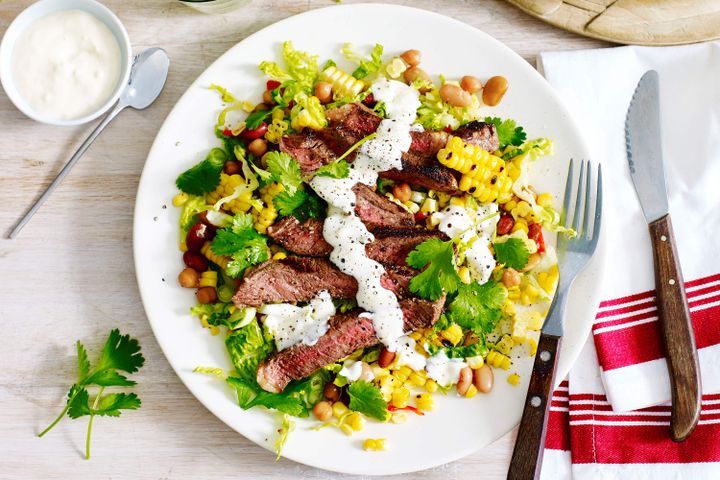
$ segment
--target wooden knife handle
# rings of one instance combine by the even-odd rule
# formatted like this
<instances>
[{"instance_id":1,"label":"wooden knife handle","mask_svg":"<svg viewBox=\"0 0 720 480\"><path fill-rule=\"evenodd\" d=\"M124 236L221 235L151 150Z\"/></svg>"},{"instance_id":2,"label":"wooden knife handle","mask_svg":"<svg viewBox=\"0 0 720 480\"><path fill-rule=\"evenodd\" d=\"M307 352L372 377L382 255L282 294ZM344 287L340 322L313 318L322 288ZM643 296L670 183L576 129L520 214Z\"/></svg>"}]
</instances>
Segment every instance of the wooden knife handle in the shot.
<instances>
[{"instance_id":1,"label":"wooden knife handle","mask_svg":"<svg viewBox=\"0 0 720 480\"><path fill-rule=\"evenodd\" d=\"M656 284L656 301L670 376L672 399L671 436L674 441L683 441L691 434L699 419L701 400L701 387L697 353L682 275L669 214L649 224L649 229L652 242Z\"/></svg>"},{"instance_id":2,"label":"wooden knife handle","mask_svg":"<svg viewBox=\"0 0 720 480\"><path fill-rule=\"evenodd\" d=\"M538 347L518 434L508 474L508 480L529 480L538 479L540 475L549 410L551 401L561 337L542 333L538 343Z\"/></svg>"}]
</instances>

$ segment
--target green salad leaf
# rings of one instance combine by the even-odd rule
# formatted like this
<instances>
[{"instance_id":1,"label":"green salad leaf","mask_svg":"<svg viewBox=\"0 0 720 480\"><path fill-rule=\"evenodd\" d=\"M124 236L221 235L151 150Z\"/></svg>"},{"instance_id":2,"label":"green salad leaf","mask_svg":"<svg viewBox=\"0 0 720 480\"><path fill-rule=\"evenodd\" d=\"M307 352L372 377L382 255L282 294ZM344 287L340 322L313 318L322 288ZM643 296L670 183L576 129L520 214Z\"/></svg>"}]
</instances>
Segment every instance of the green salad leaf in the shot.
<instances>
[{"instance_id":1,"label":"green salad leaf","mask_svg":"<svg viewBox=\"0 0 720 480\"><path fill-rule=\"evenodd\" d=\"M366 58L354 51L351 43L345 43L340 52L349 60L357 63L360 65L353 71L352 76L358 79L363 79L378 72L382 66L382 62L383 46L377 43L373 48L370 54L370 58Z\"/></svg>"},{"instance_id":2,"label":"green salad leaf","mask_svg":"<svg viewBox=\"0 0 720 480\"><path fill-rule=\"evenodd\" d=\"M278 430L278 436L274 445L275 453L276 451L276 461L281 457L282 451L289 437L289 435L295 428L295 423L288 414L283 414L281 424Z\"/></svg>"},{"instance_id":3,"label":"green salad leaf","mask_svg":"<svg viewBox=\"0 0 720 480\"><path fill-rule=\"evenodd\" d=\"M481 285L476 282L469 284L461 284L457 294L448 307L448 318L463 328L470 329L479 334L487 334L493 331L502 314L501 309L506 299L506 290L497 282L491 280Z\"/></svg>"},{"instance_id":4,"label":"green salad leaf","mask_svg":"<svg viewBox=\"0 0 720 480\"><path fill-rule=\"evenodd\" d=\"M259 66L260 70L272 79L281 82L282 98L285 105L289 104L290 100L293 100L298 93L302 92L308 95L312 95L314 84L318 74L318 57L302 51L294 49L293 45L291 41L283 42L282 57L285 68L281 67L278 63L274 62L263 61Z\"/></svg>"},{"instance_id":5,"label":"green salad leaf","mask_svg":"<svg viewBox=\"0 0 720 480\"><path fill-rule=\"evenodd\" d=\"M519 238L508 238L506 241L492 243L495 251L495 256L498 262L510 268L518 270L524 268L528 261L530 253L524 241Z\"/></svg>"},{"instance_id":6,"label":"green salad leaf","mask_svg":"<svg viewBox=\"0 0 720 480\"><path fill-rule=\"evenodd\" d=\"M192 196L183 204L180 216L180 226L184 237L187 232L197 221L197 214L212 208L211 206L206 204L204 196Z\"/></svg>"},{"instance_id":7,"label":"green salad leaf","mask_svg":"<svg viewBox=\"0 0 720 480\"><path fill-rule=\"evenodd\" d=\"M517 126L515 121L511 119L507 119L503 120L498 117L485 117L484 122L495 124L496 130L500 144L500 149L502 149L509 145L518 146L524 142L527 136L522 126Z\"/></svg>"},{"instance_id":8,"label":"green salad leaf","mask_svg":"<svg viewBox=\"0 0 720 480\"><path fill-rule=\"evenodd\" d=\"M387 416L387 403L383 398L379 388L372 384L363 380L352 382L348 388L348 393L350 398L349 407L350 409L364 414L371 418L381 421L385 420Z\"/></svg>"},{"instance_id":9,"label":"green salad leaf","mask_svg":"<svg viewBox=\"0 0 720 480\"><path fill-rule=\"evenodd\" d=\"M183 173L177 178L176 183L177 187L183 192L190 194L199 196L214 191L220 182L220 174L227 159L226 153L223 149L217 148L213 148L204 160Z\"/></svg>"},{"instance_id":10,"label":"green salad leaf","mask_svg":"<svg viewBox=\"0 0 720 480\"><path fill-rule=\"evenodd\" d=\"M225 103L236 103L237 99L225 88L219 85L213 83L208 87L210 90L214 90L220 93L222 101Z\"/></svg>"},{"instance_id":11,"label":"green salad leaf","mask_svg":"<svg viewBox=\"0 0 720 480\"><path fill-rule=\"evenodd\" d=\"M454 245L452 241L444 241L434 238L420 244L408 255L407 260L408 265L416 269L425 269L419 274L412 278L409 285L410 291L425 299L436 300L446 293L454 293L458 288L461 282L455 268Z\"/></svg>"}]
</instances>

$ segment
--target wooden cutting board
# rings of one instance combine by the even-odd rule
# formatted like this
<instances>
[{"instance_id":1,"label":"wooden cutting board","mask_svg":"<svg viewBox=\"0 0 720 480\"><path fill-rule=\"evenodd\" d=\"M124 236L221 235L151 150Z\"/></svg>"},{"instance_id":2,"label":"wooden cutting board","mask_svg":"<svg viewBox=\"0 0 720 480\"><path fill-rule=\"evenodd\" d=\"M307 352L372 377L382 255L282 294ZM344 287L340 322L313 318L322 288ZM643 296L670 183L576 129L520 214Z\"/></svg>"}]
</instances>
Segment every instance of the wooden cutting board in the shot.
<instances>
[{"instance_id":1,"label":"wooden cutting board","mask_svg":"<svg viewBox=\"0 0 720 480\"><path fill-rule=\"evenodd\" d=\"M586 36L626 44L653 45L673 45L700 42L720 38L720 0L506 0L527 13L555 26Z\"/></svg>"}]
</instances>

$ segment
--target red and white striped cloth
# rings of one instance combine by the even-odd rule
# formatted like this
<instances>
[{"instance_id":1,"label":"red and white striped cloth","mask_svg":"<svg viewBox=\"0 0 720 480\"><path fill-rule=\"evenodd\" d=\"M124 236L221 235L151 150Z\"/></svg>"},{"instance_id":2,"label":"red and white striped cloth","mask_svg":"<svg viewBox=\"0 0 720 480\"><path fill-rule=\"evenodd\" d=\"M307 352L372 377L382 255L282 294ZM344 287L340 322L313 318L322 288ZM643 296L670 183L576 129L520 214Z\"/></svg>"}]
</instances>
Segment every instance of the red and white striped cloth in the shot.
<instances>
[{"instance_id":1,"label":"red and white striped cloth","mask_svg":"<svg viewBox=\"0 0 720 480\"><path fill-rule=\"evenodd\" d=\"M720 147L720 42L680 47L662 48L633 47L541 54L538 67L563 98L584 130L594 158L603 164L605 190L604 221L606 258L605 274L598 286L603 300L596 310L592 333L568 377L553 394L542 474L544 480L585 479L720 479ZM669 439L670 403L669 379L662 346L653 289L654 279L649 233L628 173L625 150L624 121L630 98L641 75L650 68L660 72L665 169L670 206L699 355L703 386L702 411L698 426L688 440L676 444Z\"/></svg>"}]
</instances>

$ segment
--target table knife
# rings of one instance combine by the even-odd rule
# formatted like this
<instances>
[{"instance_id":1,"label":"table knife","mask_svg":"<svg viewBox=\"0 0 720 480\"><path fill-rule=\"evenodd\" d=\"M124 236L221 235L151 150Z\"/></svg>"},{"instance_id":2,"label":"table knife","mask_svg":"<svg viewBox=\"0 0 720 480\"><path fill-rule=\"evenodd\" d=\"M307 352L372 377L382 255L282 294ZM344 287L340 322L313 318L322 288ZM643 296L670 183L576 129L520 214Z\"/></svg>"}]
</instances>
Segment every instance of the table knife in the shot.
<instances>
[{"instance_id":1,"label":"table knife","mask_svg":"<svg viewBox=\"0 0 720 480\"><path fill-rule=\"evenodd\" d=\"M683 441L691 434L699 419L701 400L701 389L697 354L681 269L670 218L662 154L659 95L659 75L652 69L642 76L633 95L626 117L626 145L630 174L643 212L648 225L652 245L655 275L657 311L662 333L671 384L672 404L670 433L673 441Z\"/></svg>"}]
</instances>

